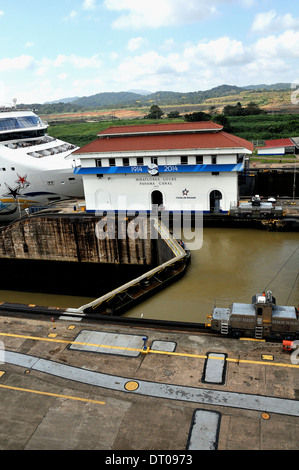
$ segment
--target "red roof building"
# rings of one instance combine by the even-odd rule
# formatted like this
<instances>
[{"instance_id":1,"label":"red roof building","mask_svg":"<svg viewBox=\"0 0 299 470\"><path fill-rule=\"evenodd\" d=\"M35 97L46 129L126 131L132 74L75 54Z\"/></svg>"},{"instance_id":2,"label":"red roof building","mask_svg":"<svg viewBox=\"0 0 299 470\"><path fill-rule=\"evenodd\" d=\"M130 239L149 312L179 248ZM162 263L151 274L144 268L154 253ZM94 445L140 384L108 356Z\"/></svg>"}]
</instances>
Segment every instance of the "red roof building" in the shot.
<instances>
[{"instance_id":1,"label":"red roof building","mask_svg":"<svg viewBox=\"0 0 299 470\"><path fill-rule=\"evenodd\" d=\"M292 141L291 139L287 138L286 139L282 139L268 140L265 141L265 146L269 148L283 147L295 147L295 145Z\"/></svg>"},{"instance_id":2,"label":"red roof building","mask_svg":"<svg viewBox=\"0 0 299 470\"><path fill-rule=\"evenodd\" d=\"M265 155L263 156L271 155L275 155L294 154L296 150L296 146L294 142L289 138L283 138L285 139L281 139L267 140L265 142L265 146L263 147L259 147L257 148L258 152L258 155Z\"/></svg>"},{"instance_id":3,"label":"red roof building","mask_svg":"<svg viewBox=\"0 0 299 470\"><path fill-rule=\"evenodd\" d=\"M151 210L157 207L169 210L186 210L192 205L192 211L228 211L231 203L238 200L238 174L242 171L245 157L253 152L253 144L241 138L223 131L223 126L209 121L202 122L119 126L114 126L100 132L96 140L84 146L72 154L76 166L75 173L82 175L84 186L87 211L104 210L126 210L133 207L137 210Z\"/></svg>"},{"instance_id":4,"label":"red roof building","mask_svg":"<svg viewBox=\"0 0 299 470\"><path fill-rule=\"evenodd\" d=\"M111 127L103 131L98 134L98 139L82 147L74 153L79 155L93 153L150 151L159 150L171 150L231 148L244 148L252 152L253 150L253 144L239 137L224 132L222 126L208 121L202 121L204 122L190 123L147 125L143 125Z\"/></svg>"}]
</instances>

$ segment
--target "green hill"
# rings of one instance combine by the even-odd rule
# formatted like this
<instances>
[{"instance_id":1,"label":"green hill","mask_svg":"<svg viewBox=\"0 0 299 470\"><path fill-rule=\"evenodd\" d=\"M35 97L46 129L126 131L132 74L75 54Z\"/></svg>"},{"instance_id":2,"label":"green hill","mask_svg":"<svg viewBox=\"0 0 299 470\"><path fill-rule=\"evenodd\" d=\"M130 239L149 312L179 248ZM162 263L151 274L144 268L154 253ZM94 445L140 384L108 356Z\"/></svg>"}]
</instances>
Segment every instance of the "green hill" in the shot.
<instances>
[{"instance_id":1,"label":"green hill","mask_svg":"<svg viewBox=\"0 0 299 470\"><path fill-rule=\"evenodd\" d=\"M60 115L70 113L81 113L85 111L107 110L108 115L112 110L123 109L131 109L140 110L140 113L146 114L152 104L157 104L166 113L174 109L178 110L182 113L199 110L201 111L208 110L212 107L216 108L217 112L221 112L226 105L234 105L239 102L245 106L250 102L254 102L266 111L276 110L282 112L287 112L298 113L297 107L291 106L291 84L285 83L279 83L271 85L252 85L241 87L230 85L222 85L203 91L188 92L158 91L154 93L148 94L132 92L105 92L73 99L62 100L58 102L39 104L31 104L30 106L36 109L40 115ZM23 103L18 107L24 107Z\"/></svg>"}]
</instances>

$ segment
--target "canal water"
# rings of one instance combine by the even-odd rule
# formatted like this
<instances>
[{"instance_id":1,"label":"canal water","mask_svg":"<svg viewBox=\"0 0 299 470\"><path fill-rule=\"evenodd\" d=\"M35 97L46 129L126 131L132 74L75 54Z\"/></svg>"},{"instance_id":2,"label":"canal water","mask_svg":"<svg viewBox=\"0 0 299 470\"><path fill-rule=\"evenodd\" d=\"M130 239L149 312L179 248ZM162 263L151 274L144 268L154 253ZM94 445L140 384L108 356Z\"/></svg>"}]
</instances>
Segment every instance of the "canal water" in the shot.
<instances>
[{"instance_id":1,"label":"canal water","mask_svg":"<svg viewBox=\"0 0 299 470\"><path fill-rule=\"evenodd\" d=\"M271 289L278 305L292 305L299 306L299 237L298 233L271 232L253 229L209 228L204 228L203 233L203 241L202 248L191 252L191 263L184 278L140 305L130 310L126 315L136 317L143 314L143 318L155 318L180 321L204 322L212 310L214 300L218 298L217 304L221 305L221 299L233 302L251 303L252 296L266 289Z\"/></svg>"},{"instance_id":2,"label":"canal water","mask_svg":"<svg viewBox=\"0 0 299 470\"><path fill-rule=\"evenodd\" d=\"M266 289L271 289L278 305L292 305L299 306L299 234L295 232L270 232L256 229L216 228L204 228L202 248L191 252L191 261L186 274L182 279L126 312L126 316L131 317L193 322L205 322L207 315L211 313L214 300L221 299L225 301L250 303L252 296ZM83 297L71 295L58 295L29 292L2 290L0 294L0 301L4 301L60 307L78 307L94 299L90 297ZM80 288L80 282L78 278L78 291Z\"/></svg>"}]
</instances>

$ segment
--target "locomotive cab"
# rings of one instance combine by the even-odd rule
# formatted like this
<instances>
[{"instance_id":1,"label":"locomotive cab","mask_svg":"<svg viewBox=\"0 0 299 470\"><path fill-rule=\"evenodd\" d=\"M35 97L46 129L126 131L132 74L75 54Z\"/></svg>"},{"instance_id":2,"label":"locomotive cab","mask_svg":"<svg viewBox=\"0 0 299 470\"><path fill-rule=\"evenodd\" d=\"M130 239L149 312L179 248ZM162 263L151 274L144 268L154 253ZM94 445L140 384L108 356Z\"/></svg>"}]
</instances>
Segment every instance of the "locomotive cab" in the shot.
<instances>
[{"instance_id":1,"label":"locomotive cab","mask_svg":"<svg viewBox=\"0 0 299 470\"><path fill-rule=\"evenodd\" d=\"M255 328L255 337L261 337L265 334L269 335L271 331L273 307L276 305L276 301L273 296L271 291L267 291L266 294L264 291L262 295L255 295L252 299L252 303L254 304L255 308L256 325Z\"/></svg>"}]
</instances>

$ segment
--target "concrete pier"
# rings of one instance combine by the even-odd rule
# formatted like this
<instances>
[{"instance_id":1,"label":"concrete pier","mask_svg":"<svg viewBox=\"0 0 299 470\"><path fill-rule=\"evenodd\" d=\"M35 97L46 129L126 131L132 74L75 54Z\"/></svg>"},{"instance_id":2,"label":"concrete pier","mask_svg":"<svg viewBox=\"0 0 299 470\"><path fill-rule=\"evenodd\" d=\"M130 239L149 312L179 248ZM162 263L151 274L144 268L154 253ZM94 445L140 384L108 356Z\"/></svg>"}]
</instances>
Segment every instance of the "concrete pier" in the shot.
<instances>
[{"instance_id":1,"label":"concrete pier","mask_svg":"<svg viewBox=\"0 0 299 470\"><path fill-rule=\"evenodd\" d=\"M103 450L97 457L102 464L108 457L137 456L146 460L164 454L189 456L196 461L194 450L294 450L298 448L299 414L298 389L298 364L291 363L291 356L283 351L280 343L231 339L192 331L179 331L176 327L163 330L148 326L129 326L113 324L83 322L77 323L70 320L55 320L55 326L51 320L0 316L0 338L2 342L2 362L0 366L0 388L1 398L0 449L8 450ZM222 380L206 384L203 380L206 360L226 362Z\"/></svg>"}]
</instances>

